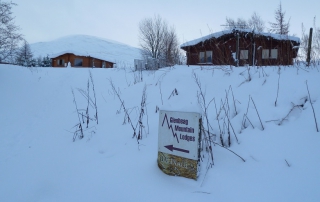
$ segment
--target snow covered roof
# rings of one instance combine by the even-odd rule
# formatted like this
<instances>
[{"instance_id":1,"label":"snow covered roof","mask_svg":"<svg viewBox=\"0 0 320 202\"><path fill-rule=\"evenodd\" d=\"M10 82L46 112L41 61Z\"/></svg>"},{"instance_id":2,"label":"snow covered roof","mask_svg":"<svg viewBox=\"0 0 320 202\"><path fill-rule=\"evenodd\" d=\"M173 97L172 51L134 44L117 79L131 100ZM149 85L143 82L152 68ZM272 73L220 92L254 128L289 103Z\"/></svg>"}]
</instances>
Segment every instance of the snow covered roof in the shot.
<instances>
[{"instance_id":1,"label":"snow covered roof","mask_svg":"<svg viewBox=\"0 0 320 202\"><path fill-rule=\"evenodd\" d=\"M254 31L250 29L234 29L232 30L226 30L210 34L206 36L193 40L184 43L180 46L181 48L185 47L192 46L205 41L212 38L218 38L224 35L230 34L235 32L234 31L236 30L240 32L247 33L251 33ZM300 38L292 36L276 34L272 33L259 32L255 32L255 34L273 38L273 39L280 40L289 40L294 41L298 43L300 43Z\"/></svg>"},{"instance_id":2,"label":"snow covered roof","mask_svg":"<svg viewBox=\"0 0 320 202\"><path fill-rule=\"evenodd\" d=\"M57 57L68 53L73 54L79 56L90 57L110 62L115 63L114 61L110 61L106 58L108 57L103 57L103 55L99 54L95 54L95 52L94 52L90 54L90 52L83 52L75 50L67 50L65 51L64 51L54 54L49 55L50 58L55 58Z\"/></svg>"},{"instance_id":3,"label":"snow covered roof","mask_svg":"<svg viewBox=\"0 0 320 202\"><path fill-rule=\"evenodd\" d=\"M89 56L106 61L119 64L123 64L134 65L134 59L141 59L141 54L140 49L118 42L107 39L100 38L92 36L84 35L71 35L47 42L42 42L30 44L31 49L33 53L34 57L43 57L48 55L52 58L66 53L72 53L76 55L83 56Z\"/></svg>"}]
</instances>

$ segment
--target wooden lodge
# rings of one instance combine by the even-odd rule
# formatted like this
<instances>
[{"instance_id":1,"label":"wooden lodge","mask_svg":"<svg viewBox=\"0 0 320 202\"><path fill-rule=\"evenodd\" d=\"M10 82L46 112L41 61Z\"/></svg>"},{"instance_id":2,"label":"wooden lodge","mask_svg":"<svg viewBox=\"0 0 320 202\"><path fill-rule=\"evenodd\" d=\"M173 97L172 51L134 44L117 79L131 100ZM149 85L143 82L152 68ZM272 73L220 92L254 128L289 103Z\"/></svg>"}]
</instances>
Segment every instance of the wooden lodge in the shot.
<instances>
[{"instance_id":1,"label":"wooden lodge","mask_svg":"<svg viewBox=\"0 0 320 202\"><path fill-rule=\"evenodd\" d=\"M51 56L52 63L52 67L67 67L70 61L71 68L72 67L85 67L104 68L113 68L114 63L100 58L100 59L96 57L84 54L75 53L75 52L68 51L63 53L62 53Z\"/></svg>"},{"instance_id":2,"label":"wooden lodge","mask_svg":"<svg viewBox=\"0 0 320 202\"><path fill-rule=\"evenodd\" d=\"M262 66L277 65L293 65L293 59L297 57L298 50L300 43L300 38L284 35L265 33L257 33L251 30L235 29L232 30L227 30L211 34L207 36L187 42L181 45L181 48L186 51L187 61L187 65L233 65L237 66L252 65Z\"/></svg>"}]
</instances>

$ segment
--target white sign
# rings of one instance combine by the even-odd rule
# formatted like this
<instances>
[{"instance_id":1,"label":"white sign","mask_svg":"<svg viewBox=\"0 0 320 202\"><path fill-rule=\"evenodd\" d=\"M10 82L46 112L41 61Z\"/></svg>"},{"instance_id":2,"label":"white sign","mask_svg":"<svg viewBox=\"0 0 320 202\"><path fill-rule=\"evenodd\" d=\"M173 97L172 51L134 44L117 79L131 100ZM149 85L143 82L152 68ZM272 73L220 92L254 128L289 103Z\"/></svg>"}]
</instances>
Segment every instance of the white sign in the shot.
<instances>
[{"instance_id":1,"label":"white sign","mask_svg":"<svg viewBox=\"0 0 320 202\"><path fill-rule=\"evenodd\" d=\"M202 116L198 113L191 112L178 112L160 110L159 124L158 147L158 151L190 159L194 160L198 160L199 131L199 120Z\"/></svg>"}]
</instances>

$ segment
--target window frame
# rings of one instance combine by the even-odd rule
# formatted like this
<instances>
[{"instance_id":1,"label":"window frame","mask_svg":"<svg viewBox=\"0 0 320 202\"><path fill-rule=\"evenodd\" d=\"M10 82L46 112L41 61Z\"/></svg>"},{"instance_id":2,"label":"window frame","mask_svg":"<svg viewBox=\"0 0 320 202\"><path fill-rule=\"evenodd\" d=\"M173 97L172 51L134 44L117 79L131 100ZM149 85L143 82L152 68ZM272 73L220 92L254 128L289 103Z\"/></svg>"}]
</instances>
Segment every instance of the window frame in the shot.
<instances>
[{"instance_id":1,"label":"window frame","mask_svg":"<svg viewBox=\"0 0 320 202\"><path fill-rule=\"evenodd\" d=\"M205 63L206 57L205 56L205 52L203 51L204 52L199 52L199 63Z\"/></svg>"},{"instance_id":2,"label":"window frame","mask_svg":"<svg viewBox=\"0 0 320 202\"><path fill-rule=\"evenodd\" d=\"M278 49L271 49L270 52L270 58L273 59L277 59L278 57Z\"/></svg>"},{"instance_id":3,"label":"window frame","mask_svg":"<svg viewBox=\"0 0 320 202\"><path fill-rule=\"evenodd\" d=\"M83 59L81 58L75 58L74 61L74 67L83 67ZM81 65L78 64L80 64L79 60L80 61L81 59ZM77 61L78 60L78 63Z\"/></svg>"},{"instance_id":4,"label":"window frame","mask_svg":"<svg viewBox=\"0 0 320 202\"><path fill-rule=\"evenodd\" d=\"M206 51L205 54L205 63L210 64L212 64L212 55L213 51ZM207 59L210 58L210 61ZM210 57L207 56L210 55Z\"/></svg>"},{"instance_id":5,"label":"window frame","mask_svg":"<svg viewBox=\"0 0 320 202\"><path fill-rule=\"evenodd\" d=\"M213 64L213 51L211 50L207 50L209 51L203 51L199 52L199 63L197 64Z\"/></svg>"},{"instance_id":6,"label":"window frame","mask_svg":"<svg viewBox=\"0 0 320 202\"><path fill-rule=\"evenodd\" d=\"M248 50L244 49L245 50L240 50L240 60L248 60L249 58L249 54Z\"/></svg>"},{"instance_id":7,"label":"window frame","mask_svg":"<svg viewBox=\"0 0 320 202\"><path fill-rule=\"evenodd\" d=\"M270 50L268 49L262 49L262 59L269 59L270 57Z\"/></svg>"},{"instance_id":8,"label":"window frame","mask_svg":"<svg viewBox=\"0 0 320 202\"><path fill-rule=\"evenodd\" d=\"M57 66L64 66L64 59L57 59Z\"/></svg>"}]
</instances>

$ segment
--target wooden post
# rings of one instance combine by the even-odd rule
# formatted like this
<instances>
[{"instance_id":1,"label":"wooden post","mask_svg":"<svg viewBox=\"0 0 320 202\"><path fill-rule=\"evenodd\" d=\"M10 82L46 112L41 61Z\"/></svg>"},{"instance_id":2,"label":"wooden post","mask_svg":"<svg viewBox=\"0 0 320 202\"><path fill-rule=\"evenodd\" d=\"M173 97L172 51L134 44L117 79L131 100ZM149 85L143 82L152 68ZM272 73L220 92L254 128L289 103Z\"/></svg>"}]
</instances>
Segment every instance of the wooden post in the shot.
<instances>
[{"instance_id":1,"label":"wooden post","mask_svg":"<svg viewBox=\"0 0 320 202\"><path fill-rule=\"evenodd\" d=\"M307 59L306 63L307 61L307 66L311 65L310 64L311 56L310 58L311 52L312 40L312 36L313 28L310 28L309 39L308 46Z\"/></svg>"},{"instance_id":2,"label":"wooden post","mask_svg":"<svg viewBox=\"0 0 320 202\"><path fill-rule=\"evenodd\" d=\"M253 55L252 61L253 59L252 63L252 66L255 66L255 55L256 45L254 41L253 46L253 54L252 57Z\"/></svg>"},{"instance_id":3,"label":"wooden post","mask_svg":"<svg viewBox=\"0 0 320 202\"><path fill-rule=\"evenodd\" d=\"M237 30L236 35L237 39L236 46L236 59L237 59L236 64L237 68L239 65L239 57L240 59L239 54L239 34Z\"/></svg>"},{"instance_id":4,"label":"wooden post","mask_svg":"<svg viewBox=\"0 0 320 202\"><path fill-rule=\"evenodd\" d=\"M252 52L252 66L255 66L255 56L256 46L254 38L255 38L255 29L253 29L251 41L251 43L253 43L252 49L253 48L251 52Z\"/></svg>"}]
</instances>

